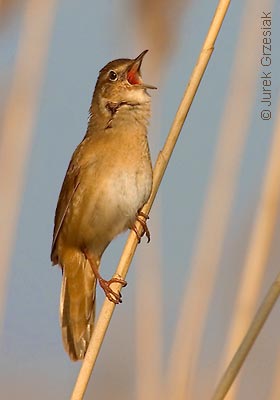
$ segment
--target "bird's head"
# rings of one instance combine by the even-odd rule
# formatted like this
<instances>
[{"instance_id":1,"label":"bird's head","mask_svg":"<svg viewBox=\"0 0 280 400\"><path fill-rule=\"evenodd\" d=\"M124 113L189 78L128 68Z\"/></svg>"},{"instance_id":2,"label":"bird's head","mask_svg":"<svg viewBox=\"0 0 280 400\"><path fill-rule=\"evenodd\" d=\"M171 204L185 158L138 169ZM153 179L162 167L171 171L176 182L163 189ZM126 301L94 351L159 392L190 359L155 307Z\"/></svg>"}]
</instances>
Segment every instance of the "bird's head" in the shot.
<instances>
[{"instance_id":1,"label":"bird's head","mask_svg":"<svg viewBox=\"0 0 280 400\"><path fill-rule=\"evenodd\" d=\"M141 104L149 101L149 96L147 93L146 89L156 89L156 87L143 82L140 69L144 57L148 50L144 50L139 56L134 59L119 59L109 62L106 66L101 69L96 85L95 92L96 99L99 104L105 102L118 103L125 102L133 104Z\"/></svg>"}]
</instances>

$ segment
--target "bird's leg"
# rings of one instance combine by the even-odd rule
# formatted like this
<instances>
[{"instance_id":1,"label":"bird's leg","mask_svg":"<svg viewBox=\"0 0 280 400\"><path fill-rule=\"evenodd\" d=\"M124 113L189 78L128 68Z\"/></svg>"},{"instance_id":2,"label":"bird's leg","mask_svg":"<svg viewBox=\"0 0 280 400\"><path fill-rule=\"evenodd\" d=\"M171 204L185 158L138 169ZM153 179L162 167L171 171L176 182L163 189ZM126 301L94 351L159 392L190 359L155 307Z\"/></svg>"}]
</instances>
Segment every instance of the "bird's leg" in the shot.
<instances>
[{"instance_id":1,"label":"bird's leg","mask_svg":"<svg viewBox=\"0 0 280 400\"><path fill-rule=\"evenodd\" d=\"M143 231L142 235L140 235L135 225L135 223L132 227L132 229L135 233L138 239L138 243L142 242L141 241L141 236L143 236L145 234L147 238L147 242L149 243L151 238L151 236L148 228L146 222L147 219L149 219L149 216L141 211L138 211L136 217L136 221L138 221L141 225L143 227ZM144 218L144 220L140 218L140 217Z\"/></svg>"},{"instance_id":2,"label":"bird's leg","mask_svg":"<svg viewBox=\"0 0 280 400\"><path fill-rule=\"evenodd\" d=\"M88 251L84 251L85 256L89 262L93 272L100 285L101 288L103 289L106 296L109 300L116 304L122 303L122 296L120 292L116 292L111 289L110 285L114 283L120 283L124 288L127 284L127 283L124 279L118 278L111 278L110 280L106 280L102 278L98 270L97 264L95 260Z\"/></svg>"}]
</instances>

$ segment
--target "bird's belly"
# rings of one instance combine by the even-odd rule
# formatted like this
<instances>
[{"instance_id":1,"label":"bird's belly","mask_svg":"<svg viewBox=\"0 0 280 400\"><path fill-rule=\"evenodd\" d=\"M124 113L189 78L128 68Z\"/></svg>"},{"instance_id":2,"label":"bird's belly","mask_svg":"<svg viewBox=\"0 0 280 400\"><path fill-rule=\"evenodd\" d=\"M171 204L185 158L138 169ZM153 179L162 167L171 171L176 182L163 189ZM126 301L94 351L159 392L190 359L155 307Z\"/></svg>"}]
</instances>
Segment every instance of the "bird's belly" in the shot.
<instances>
[{"instance_id":1,"label":"bird's belly","mask_svg":"<svg viewBox=\"0 0 280 400\"><path fill-rule=\"evenodd\" d=\"M137 212L147 200L150 194L151 188L151 183L152 183L150 174L138 173L121 172L112 179L111 179L106 188L109 205L114 213L121 218L128 221L134 220Z\"/></svg>"},{"instance_id":2,"label":"bird's belly","mask_svg":"<svg viewBox=\"0 0 280 400\"><path fill-rule=\"evenodd\" d=\"M147 200L150 194L152 181L150 173L136 172L120 171L109 178L104 184L100 198L104 212L102 212L104 220L108 220L108 223L114 223L120 226L120 231L130 227L134 222L137 212L144 204Z\"/></svg>"},{"instance_id":3,"label":"bird's belly","mask_svg":"<svg viewBox=\"0 0 280 400\"><path fill-rule=\"evenodd\" d=\"M107 176L100 182L99 180L99 186L92 189L92 196L96 200L85 205L81 223L82 231L82 235L86 233L84 240L89 247L94 251L102 253L113 238L120 233L133 226L137 212L145 203L148 199L151 191L152 183L152 171L150 167L144 171L135 171L131 172L125 171L114 172L111 176Z\"/></svg>"}]
</instances>

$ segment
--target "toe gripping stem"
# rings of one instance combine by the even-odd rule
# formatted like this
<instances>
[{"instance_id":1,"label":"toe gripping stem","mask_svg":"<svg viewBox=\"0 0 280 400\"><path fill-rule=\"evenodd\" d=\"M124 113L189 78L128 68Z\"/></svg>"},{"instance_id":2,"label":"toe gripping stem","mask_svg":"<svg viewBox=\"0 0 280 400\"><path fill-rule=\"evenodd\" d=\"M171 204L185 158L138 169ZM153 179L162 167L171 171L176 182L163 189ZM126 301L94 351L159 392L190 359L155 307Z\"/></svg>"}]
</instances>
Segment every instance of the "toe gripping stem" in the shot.
<instances>
[{"instance_id":1,"label":"toe gripping stem","mask_svg":"<svg viewBox=\"0 0 280 400\"><path fill-rule=\"evenodd\" d=\"M105 294L108 299L109 300L115 304L123 303L122 302L122 296L120 292L113 291L112 287L111 289L111 284L116 283L117 283L121 284L123 288L127 285L126 281L120 277L114 277L109 280L106 280L102 278L98 270L97 264L94 258L89 252L84 251L85 256L89 262L92 269L93 273L98 281Z\"/></svg>"},{"instance_id":2,"label":"toe gripping stem","mask_svg":"<svg viewBox=\"0 0 280 400\"><path fill-rule=\"evenodd\" d=\"M147 238L147 243L149 243L151 238L150 232L147 225L146 220L149 219L149 216L141 211L138 211L137 215L136 216L136 221L138 221L141 225L143 229L143 231L141 235L139 233L135 225L135 223L132 227L132 229L135 233L137 237L139 244L141 241L141 237L145 234ZM144 220L142 219L143 217L144 219Z\"/></svg>"}]
</instances>

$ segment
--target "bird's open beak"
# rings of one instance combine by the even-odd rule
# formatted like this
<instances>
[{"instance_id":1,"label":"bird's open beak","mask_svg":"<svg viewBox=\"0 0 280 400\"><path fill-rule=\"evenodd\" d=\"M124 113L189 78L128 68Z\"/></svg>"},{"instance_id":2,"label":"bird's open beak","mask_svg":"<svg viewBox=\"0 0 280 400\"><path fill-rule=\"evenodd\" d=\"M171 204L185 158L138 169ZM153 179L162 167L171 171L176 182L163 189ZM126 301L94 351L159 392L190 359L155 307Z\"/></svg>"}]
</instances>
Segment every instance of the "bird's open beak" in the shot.
<instances>
[{"instance_id":1,"label":"bird's open beak","mask_svg":"<svg viewBox=\"0 0 280 400\"><path fill-rule=\"evenodd\" d=\"M145 50L137 57L133 60L127 71L127 80L131 85L135 85L148 89L157 89L155 86L143 83L140 70L143 59L148 50Z\"/></svg>"}]
</instances>

